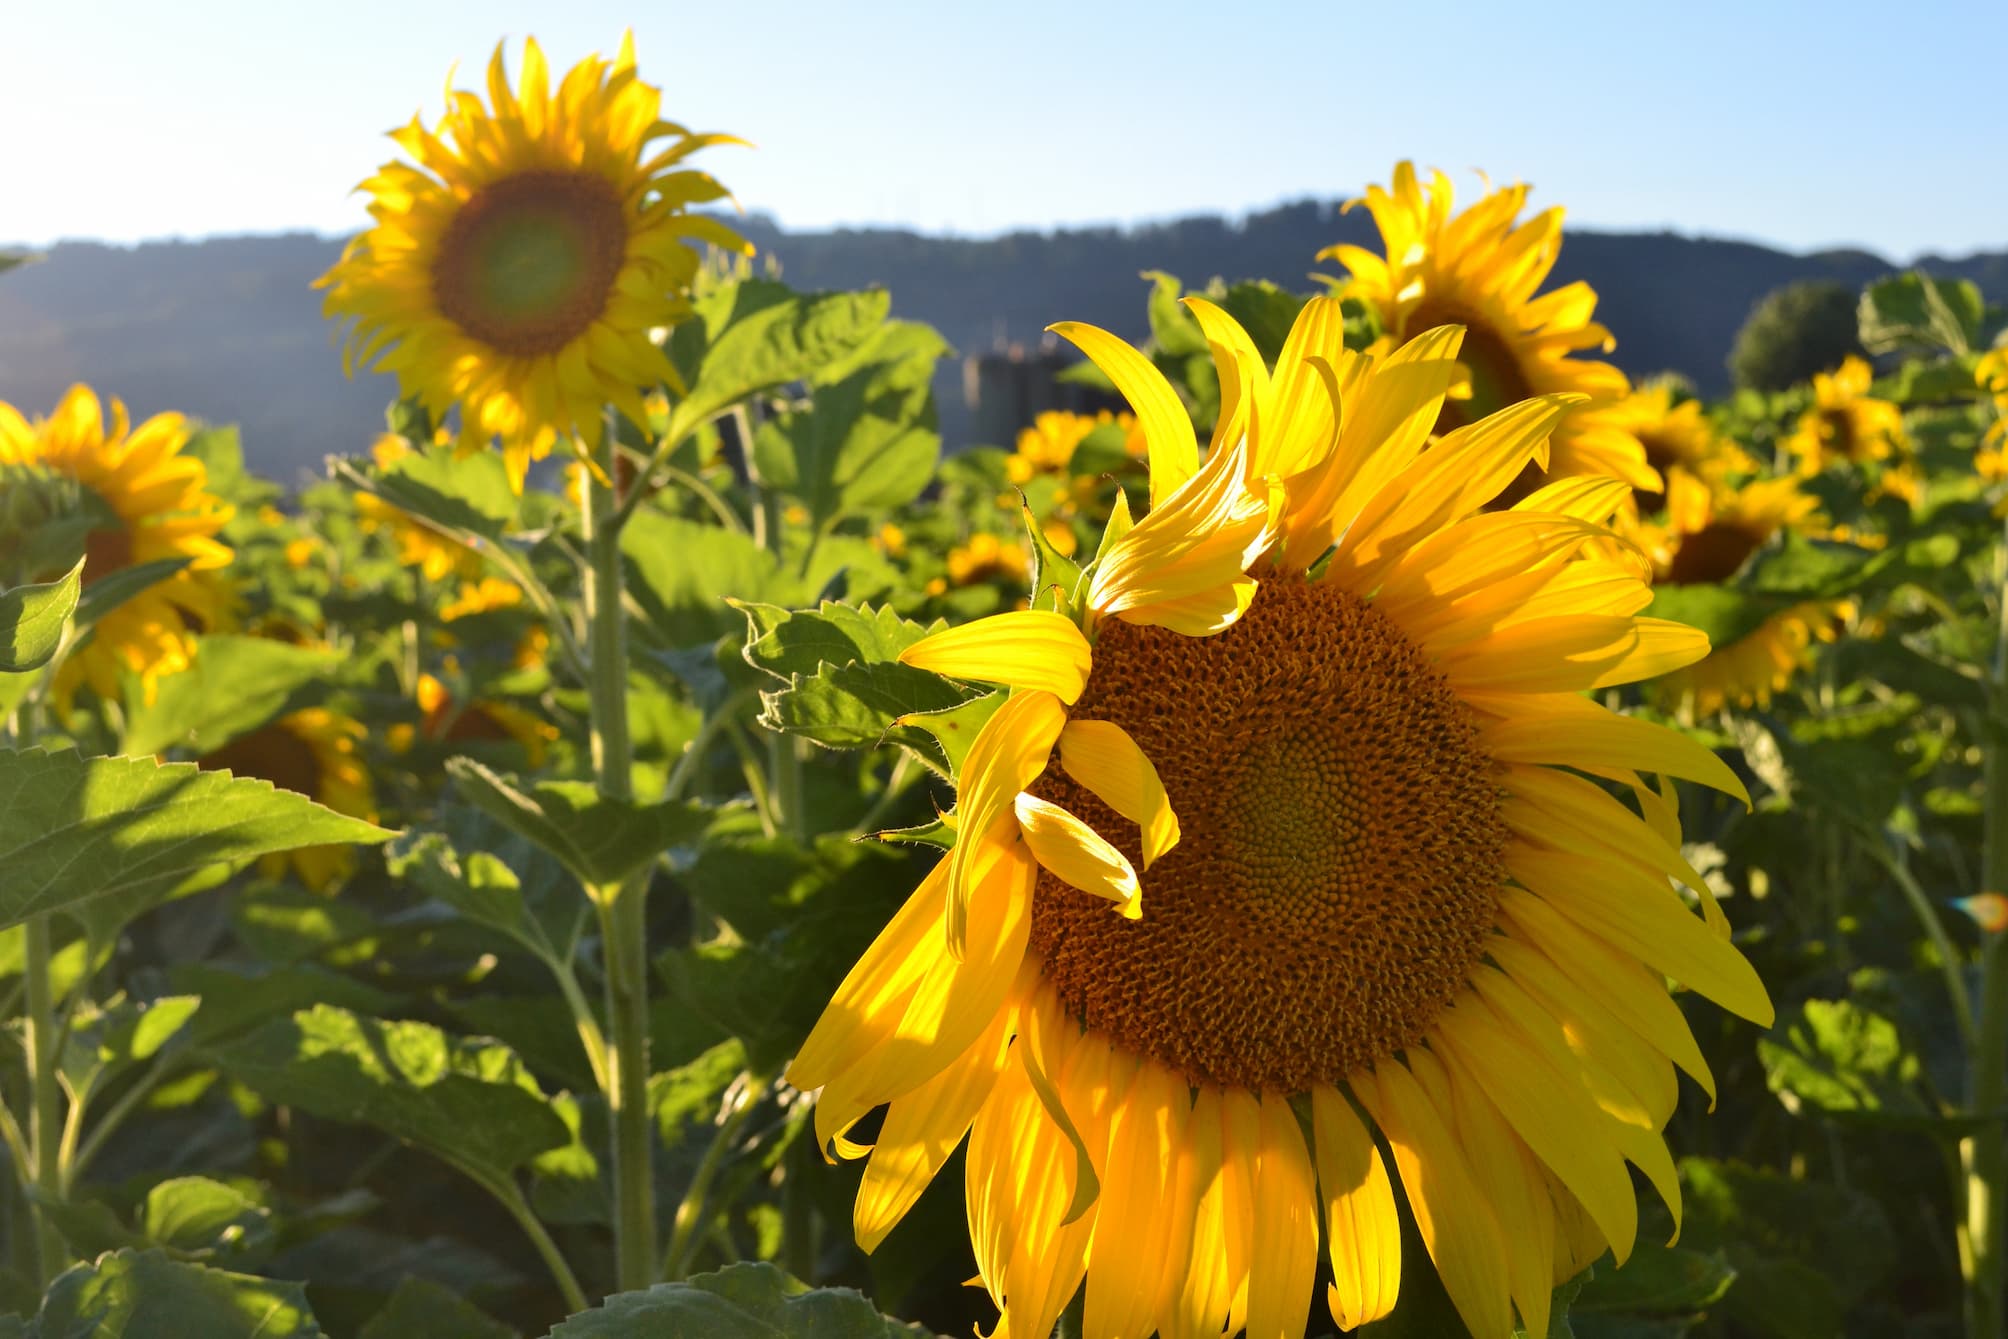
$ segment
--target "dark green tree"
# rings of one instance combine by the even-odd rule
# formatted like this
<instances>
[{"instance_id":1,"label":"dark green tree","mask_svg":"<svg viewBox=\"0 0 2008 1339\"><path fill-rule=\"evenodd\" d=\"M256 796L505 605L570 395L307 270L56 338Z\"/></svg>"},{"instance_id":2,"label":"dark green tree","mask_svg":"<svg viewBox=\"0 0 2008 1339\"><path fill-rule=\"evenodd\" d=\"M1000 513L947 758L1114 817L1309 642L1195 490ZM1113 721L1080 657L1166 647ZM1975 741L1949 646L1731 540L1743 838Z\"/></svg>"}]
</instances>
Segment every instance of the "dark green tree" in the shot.
<instances>
[{"instance_id":1,"label":"dark green tree","mask_svg":"<svg viewBox=\"0 0 2008 1339\"><path fill-rule=\"evenodd\" d=\"M1727 364L1736 387L1775 392L1809 380L1814 373L1834 370L1849 354L1864 354L1858 335L1856 290L1834 281L1812 280L1792 283L1771 291L1756 303L1735 339Z\"/></svg>"}]
</instances>

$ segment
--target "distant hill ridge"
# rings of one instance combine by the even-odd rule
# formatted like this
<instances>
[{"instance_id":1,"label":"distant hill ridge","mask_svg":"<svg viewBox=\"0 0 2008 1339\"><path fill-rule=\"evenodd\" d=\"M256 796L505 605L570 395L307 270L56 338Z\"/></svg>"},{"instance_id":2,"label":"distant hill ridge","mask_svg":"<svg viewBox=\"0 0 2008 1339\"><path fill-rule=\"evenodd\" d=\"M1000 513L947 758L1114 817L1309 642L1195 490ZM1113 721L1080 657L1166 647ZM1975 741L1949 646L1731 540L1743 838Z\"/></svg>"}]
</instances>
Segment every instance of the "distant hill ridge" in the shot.
<instances>
[{"instance_id":1,"label":"distant hill ridge","mask_svg":"<svg viewBox=\"0 0 2008 1339\"><path fill-rule=\"evenodd\" d=\"M340 254L340 239L292 233L122 247L68 242L0 280L0 397L31 413L45 412L73 380L119 396L139 415L171 409L242 426L250 466L289 483L318 472L323 455L361 451L378 429L395 384L381 375L343 376L336 329L319 315L320 295L309 286ZM1263 278L1308 291L1315 252L1337 240L1373 245L1373 224L1363 210L1341 215L1331 203L1307 201L1257 213L1238 223L1207 215L1129 229L1095 228L965 239L878 228L790 233L757 216L738 225L761 250L778 256L787 282L804 290L885 285L896 315L933 324L965 355L1008 343L1036 344L1046 324L1083 319L1139 340L1146 334L1144 270L1164 269L1196 287L1211 278ZM1859 286L1897 267L1875 254L1851 250L1793 254L1752 243L1677 235L1570 230L1551 284L1587 280L1599 293L1598 316L1619 339L1614 360L1631 374L1680 370L1710 393L1725 388L1724 361L1734 334L1759 296L1795 279L1832 279ZM2008 251L1918 262L1932 273L1971 278L1996 297L2008 291ZM959 368L945 364L937 385L947 446L968 444Z\"/></svg>"}]
</instances>

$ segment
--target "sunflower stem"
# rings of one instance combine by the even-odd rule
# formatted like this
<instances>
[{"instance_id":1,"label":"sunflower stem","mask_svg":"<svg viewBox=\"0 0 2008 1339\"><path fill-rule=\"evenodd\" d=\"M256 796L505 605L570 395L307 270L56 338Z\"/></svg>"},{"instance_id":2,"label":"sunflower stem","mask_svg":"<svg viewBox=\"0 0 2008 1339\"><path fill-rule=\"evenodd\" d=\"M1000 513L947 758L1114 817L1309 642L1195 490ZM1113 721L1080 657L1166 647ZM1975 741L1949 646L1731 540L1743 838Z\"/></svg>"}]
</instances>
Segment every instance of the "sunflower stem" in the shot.
<instances>
[{"instance_id":1,"label":"sunflower stem","mask_svg":"<svg viewBox=\"0 0 2008 1339\"><path fill-rule=\"evenodd\" d=\"M655 1281L656 1235L652 1169L653 1143L647 1101L649 1062L646 902L648 879L645 873L616 888L593 890L600 907L604 942L609 1082L606 1088L612 1132L617 1280L622 1291L646 1288ZM596 783L602 796L625 801L632 795L632 758L627 711L627 653L614 436L610 426L602 435L586 474L586 502L581 521L588 553L584 584L589 646L590 750Z\"/></svg>"},{"instance_id":2,"label":"sunflower stem","mask_svg":"<svg viewBox=\"0 0 2008 1339\"><path fill-rule=\"evenodd\" d=\"M1996 931L1986 934L1981 957L1980 1011L1977 1038L1970 1060L1968 1100L1970 1113L1985 1123L1961 1141L1960 1156L1965 1182L1965 1216L1962 1257L1965 1276L1965 1316L1968 1339L2002 1339L2004 1318L2004 1208L2004 1171L2008 1171L2008 1147L1999 1117L2008 1088L2008 933ZM2008 894L2008 537L2006 533L1995 555L1997 638L1987 681L1984 748L1984 816L1981 891Z\"/></svg>"},{"instance_id":3,"label":"sunflower stem","mask_svg":"<svg viewBox=\"0 0 2008 1339\"><path fill-rule=\"evenodd\" d=\"M29 1142L33 1158L33 1185L45 1202L59 1201L62 1195L61 1138L64 1123L61 1091L58 1082L58 1028L51 981L51 946L48 915L30 917L25 928L24 967L28 1015L27 1055L31 1095ZM39 1201L34 1210L39 1246L41 1281L45 1285L68 1264L66 1247Z\"/></svg>"}]
</instances>

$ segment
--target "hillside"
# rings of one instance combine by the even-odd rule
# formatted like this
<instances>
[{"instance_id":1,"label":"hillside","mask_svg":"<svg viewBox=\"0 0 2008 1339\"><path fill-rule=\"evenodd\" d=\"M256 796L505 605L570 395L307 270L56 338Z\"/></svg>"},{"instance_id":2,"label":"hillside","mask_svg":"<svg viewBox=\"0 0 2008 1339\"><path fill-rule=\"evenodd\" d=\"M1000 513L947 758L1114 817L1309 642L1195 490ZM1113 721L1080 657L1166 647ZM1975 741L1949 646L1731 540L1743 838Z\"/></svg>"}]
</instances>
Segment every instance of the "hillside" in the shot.
<instances>
[{"instance_id":1,"label":"hillside","mask_svg":"<svg viewBox=\"0 0 2008 1339\"><path fill-rule=\"evenodd\" d=\"M382 375L344 379L334 328L322 320L312 282L338 256L340 240L297 234L146 244L132 249L70 242L0 280L0 397L32 413L46 411L70 382L83 379L126 400L137 415L171 408L241 425L251 466L286 481L317 471L324 454L360 451L377 428L394 384ZM883 284L891 289L896 314L934 324L965 355L1012 342L1032 344L1054 319L1084 319L1139 339L1144 334L1144 270L1164 269L1196 285L1211 277L1264 277L1310 289L1313 253L1334 240L1373 241L1364 210L1341 216L1331 204L1304 202L1253 215L1239 224L1202 216L1132 230L1074 229L973 240L883 229L785 233L758 217L741 225L759 247L778 256L788 282L805 289ZM1730 340L1757 297L1785 282L1812 277L1861 284L1893 267L1880 257L1855 250L1793 255L1754 244L1660 233L1622 234L1576 230L1568 234L1554 282L1586 279L1603 295L1598 314L1619 336L1615 360L1633 374L1677 368L1708 390L1721 389ZM1932 271L1971 277L1993 294L2008 290L2008 252L1923 262ZM968 436L960 368L945 364L938 382L944 433L951 448Z\"/></svg>"}]
</instances>

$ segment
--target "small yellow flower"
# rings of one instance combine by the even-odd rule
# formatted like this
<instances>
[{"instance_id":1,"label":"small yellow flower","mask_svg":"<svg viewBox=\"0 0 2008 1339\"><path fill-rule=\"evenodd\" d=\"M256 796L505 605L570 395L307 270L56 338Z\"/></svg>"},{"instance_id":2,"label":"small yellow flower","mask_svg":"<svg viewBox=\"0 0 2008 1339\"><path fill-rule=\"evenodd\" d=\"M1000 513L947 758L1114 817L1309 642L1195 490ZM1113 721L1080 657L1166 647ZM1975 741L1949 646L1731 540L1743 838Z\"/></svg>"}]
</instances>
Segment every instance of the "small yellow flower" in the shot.
<instances>
[{"instance_id":1,"label":"small yellow flower","mask_svg":"<svg viewBox=\"0 0 2008 1339\"><path fill-rule=\"evenodd\" d=\"M450 540L409 513L373 495L359 492L354 498L361 527L366 533L387 532L396 548L400 563L421 572L427 581L438 582L457 576L466 581L480 578L485 566L479 555ZM410 443L399 435L387 433L380 435L372 445L371 454L378 469L386 469L413 450Z\"/></svg>"},{"instance_id":2,"label":"small yellow flower","mask_svg":"<svg viewBox=\"0 0 2008 1339\"><path fill-rule=\"evenodd\" d=\"M491 576L484 576L475 581L462 583L458 596L440 609L440 616L443 621L450 622L474 615L515 607L521 603L523 596L521 589L512 582Z\"/></svg>"},{"instance_id":3,"label":"small yellow flower","mask_svg":"<svg viewBox=\"0 0 2008 1339\"><path fill-rule=\"evenodd\" d=\"M907 550L907 538L905 533L898 525L886 521L880 528L873 541L875 547L887 556L896 559L904 556Z\"/></svg>"},{"instance_id":4,"label":"small yellow flower","mask_svg":"<svg viewBox=\"0 0 2008 1339\"><path fill-rule=\"evenodd\" d=\"M295 569L303 569L312 565L318 560L324 549L322 542L315 536L303 536L289 541L284 547L284 558L289 567Z\"/></svg>"},{"instance_id":5,"label":"small yellow flower","mask_svg":"<svg viewBox=\"0 0 2008 1339\"><path fill-rule=\"evenodd\" d=\"M1869 395L1873 371L1864 359L1850 355L1836 372L1814 375L1815 405L1804 413L1783 445L1800 460L1800 474L1809 477L1820 473L1836 460L1856 462L1885 460L1908 451L1909 442L1903 426L1901 409L1895 404Z\"/></svg>"},{"instance_id":6,"label":"small yellow flower","mask_svg":"<svg viewBox=\"0 0 2008 1339\"><path fill-rule=\"evenodd\" d=\"M1023 544L1002 542L994 533L978 532L966 544L953 548L946 559L949 581L957 587L992 581L1021 582L1028 578L1030 569L1029 556Z\"/></svg>"}]
</instances>

